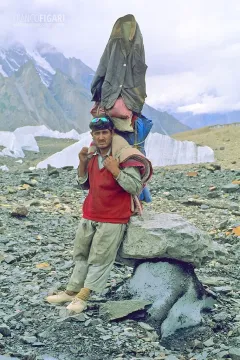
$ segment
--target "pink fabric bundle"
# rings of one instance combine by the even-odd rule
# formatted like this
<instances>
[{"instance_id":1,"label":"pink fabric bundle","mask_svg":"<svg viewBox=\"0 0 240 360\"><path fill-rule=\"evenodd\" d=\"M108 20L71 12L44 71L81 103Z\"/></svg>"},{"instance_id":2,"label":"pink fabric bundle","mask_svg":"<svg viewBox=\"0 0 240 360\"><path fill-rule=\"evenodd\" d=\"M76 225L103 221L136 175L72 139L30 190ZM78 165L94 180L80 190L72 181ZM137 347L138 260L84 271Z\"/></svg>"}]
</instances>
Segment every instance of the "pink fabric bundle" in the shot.
<instances>
[{"instance_id":1,"label":"pink fabric bundle","mask_svg":"<svg viewBox=\"0 0 240 360\"><path fill-rule=\"evenodd\" d=\"M132 111L127 108L124 102L122 97L119 97L116 101L114 105L111 109L107 110L107 114L111 117L114 117L124 119L131 119L132 117Z\"/></svg>"},{"instance_id":2,"label":"pink fabric bundle","mask_svg":"<svg viewBox=\"0 0 240 360\"><path fill-rule=\"evenodd\" d=\"M124 119L131 119L132 117L132 111L127 108L124 102L122 97L119 97L111 109L106 110L102 107L101 106L99 102L95 102L93 107L90 112L91 113L93 117L98 117L106 115L108 115L111 117L119 118Z\"/></svg>"}]
</instances>

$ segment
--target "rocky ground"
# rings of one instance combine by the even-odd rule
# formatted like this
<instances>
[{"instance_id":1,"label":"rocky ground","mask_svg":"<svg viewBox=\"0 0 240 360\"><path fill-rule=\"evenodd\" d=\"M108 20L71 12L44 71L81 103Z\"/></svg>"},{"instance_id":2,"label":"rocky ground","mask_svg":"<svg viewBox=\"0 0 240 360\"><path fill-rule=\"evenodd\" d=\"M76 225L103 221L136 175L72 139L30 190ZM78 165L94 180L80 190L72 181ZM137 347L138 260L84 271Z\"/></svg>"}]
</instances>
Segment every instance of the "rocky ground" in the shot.
<instances>
[{"instance_id":1,"label":"rocky ground","mask_svg":"<svg viewBox=\"0 0 240 360\"><path fill-rule=\"evenodd\" d=\"M216 303L213 309L204 315L204 321L200 326L182 331L163 341L157 329L152 329L148 324L143 311L118 322L108 322L99 315L99 305L116 296L116 291L131 275L132 269L120 264L115 265L105 291L101 296L93 296L85 313L74 317L68 316L64 307L50 305L44 302L44 296L56 290L63 289L69 277L73 264L71 258L74 235L81 213L81 205L86 194L77 188L75 180L76 172L68 168L57 171L37 170L29 171L17 165L10 172L0 172L0 343L0 360L12 358L24 360L56 360L146 359L189 360L240 359L240 272L239 268L240 242L240 170L221 170L217 166L205 165L165 168L156 168L150 186L154 202L145 206L145 211L170 212L179 214L210 234L213 239L224 246L225 250L219 249L215 259L203 268L196 270L197 276L216 298Z\"/></svg>"}]
</instances>

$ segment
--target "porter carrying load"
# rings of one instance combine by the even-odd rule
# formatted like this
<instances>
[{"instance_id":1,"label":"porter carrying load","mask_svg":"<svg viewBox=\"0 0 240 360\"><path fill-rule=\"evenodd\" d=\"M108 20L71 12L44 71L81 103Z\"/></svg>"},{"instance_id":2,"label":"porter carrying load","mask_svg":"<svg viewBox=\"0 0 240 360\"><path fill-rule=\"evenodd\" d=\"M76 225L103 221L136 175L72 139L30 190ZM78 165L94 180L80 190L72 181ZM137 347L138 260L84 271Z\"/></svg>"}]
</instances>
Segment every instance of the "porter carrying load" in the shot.
<instances>
[{"instance_id":1,"label":"porter carrying load","mask_svg":"<svg viewBox=\"0 0 240 360\"><path fill-rule=\"evenodd\" d=\"M151 129L152 125L152 121L143 116L141 113L146 97L146 88L145 77L147 66L145 63L145 54L142 35L139 27L133 15L127 15L118 19L114 25L108 42L101 58L91 86L92 98L95 102L91 111L92 117L99 117L107 115L111 118L114 124L116 132L127 140L129 144L137 148L145 155L144 144L145 140ZM151 197L149 191L145 188L144 192L140 195L140 199L147 202L151 201Z\"/></svg>"}]
</instances>

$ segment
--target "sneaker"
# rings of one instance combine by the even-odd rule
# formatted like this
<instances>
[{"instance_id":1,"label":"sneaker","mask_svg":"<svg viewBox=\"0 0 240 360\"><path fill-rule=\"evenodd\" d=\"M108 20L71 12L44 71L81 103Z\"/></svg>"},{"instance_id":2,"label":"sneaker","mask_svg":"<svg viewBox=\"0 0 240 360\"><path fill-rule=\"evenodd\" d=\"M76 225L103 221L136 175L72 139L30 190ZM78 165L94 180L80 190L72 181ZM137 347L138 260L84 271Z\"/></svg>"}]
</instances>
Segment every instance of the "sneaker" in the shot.
<instances>
[{"instance_id":1,"label":"sneaker","mask_svg":"<svg viewBox=\"0 0 240 360\"><path fill-rule=\"evenodd\" d=\"M75 297L71 303L67 306L67 309L76 313L80 313L84 310L85 310L87 306L87 302L83 300L76 297Z\"/></svg>"},{"instance_id":2,"label":"sneaker","mask_svg":"<svg viewBox=\"0 0 240 360\"><path fill-rule=\"evenodd\" d=\"M53 304L60 304L72 301L75 297L75 295L68 295L66 292L62 291L55 295L53 295L46 297L46 301Z\"/></svg>"}]
</instances>

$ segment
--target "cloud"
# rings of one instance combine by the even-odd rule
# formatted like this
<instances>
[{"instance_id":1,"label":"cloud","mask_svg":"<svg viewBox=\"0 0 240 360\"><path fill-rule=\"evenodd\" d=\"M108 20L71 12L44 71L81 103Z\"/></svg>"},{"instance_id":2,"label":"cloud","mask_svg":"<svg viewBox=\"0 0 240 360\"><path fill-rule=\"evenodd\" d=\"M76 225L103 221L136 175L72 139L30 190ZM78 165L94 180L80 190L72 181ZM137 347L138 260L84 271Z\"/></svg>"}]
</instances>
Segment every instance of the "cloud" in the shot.
<instances>
[{"instance_id":1,"label":"cloud","mask_svg":"<svg viewBox=\"0 0 240 360\"><path fill-rule=\"evenodd\" d=\"M200 102L189 105L181 106L177 108L177 112L183 113L186 112L190 112L194 114L215 113L228 112L229 110L234 111L240 110L240 101L236 100L235 103L230 97L226 96L215 97L206 95L204 95L201 100L203 102L199 103Z\"/></svg>"},{"instance_id":2,"label":"cloud","mask_svg":"<svg viewBox=\"0 0 240 360\"><path fill-rule=\"evenodd\" d=\"M17 40L28 47L34 47L37 41L47 42L56 47L67 56L79 58L95 70L107 42L113 25L117 18L128 13L134 14L140 26L144 40L148 68L147 75L147 84L148 102L156 107L178 111L188 110L193 111L229 111L238 107L239 99L240 69L238 65L238 61L240 54L240 2L236 0L170 0L166 1L146 0L123 0L113 3L108 0L33 0L9 0L0 4L0 41L6 43ZM22 23L16 20L23 14L48 15L60 14L64 16L64 22L59 23L51 22Z\"/></svg>"}]
</instances>

